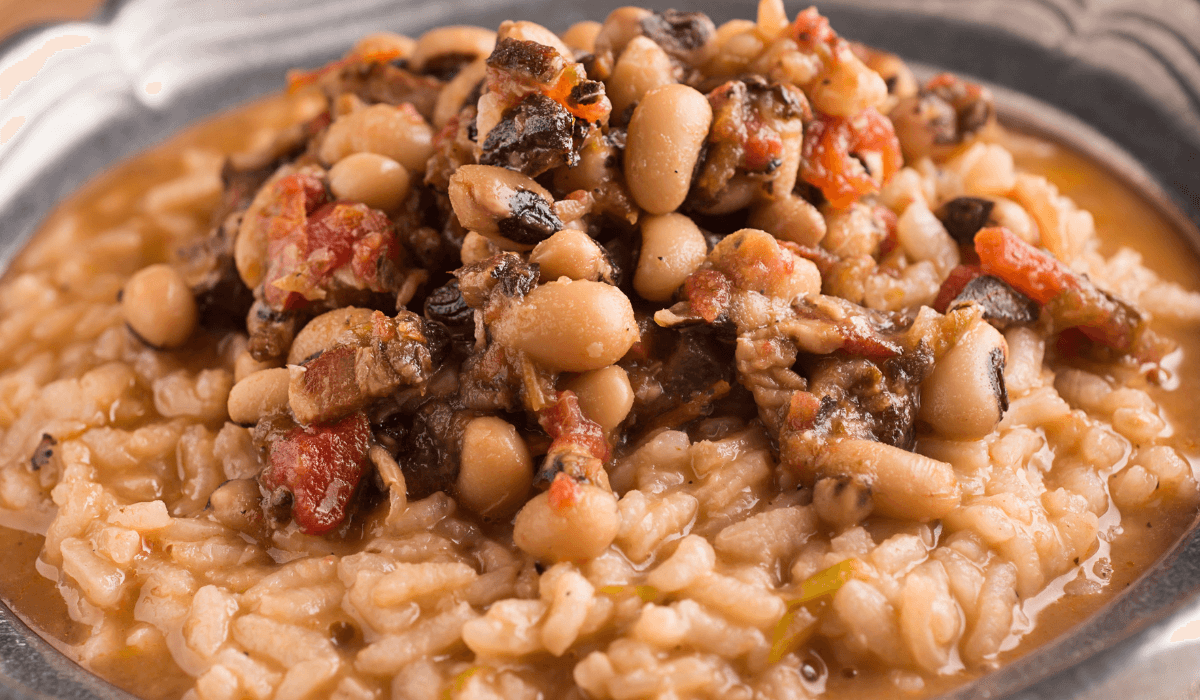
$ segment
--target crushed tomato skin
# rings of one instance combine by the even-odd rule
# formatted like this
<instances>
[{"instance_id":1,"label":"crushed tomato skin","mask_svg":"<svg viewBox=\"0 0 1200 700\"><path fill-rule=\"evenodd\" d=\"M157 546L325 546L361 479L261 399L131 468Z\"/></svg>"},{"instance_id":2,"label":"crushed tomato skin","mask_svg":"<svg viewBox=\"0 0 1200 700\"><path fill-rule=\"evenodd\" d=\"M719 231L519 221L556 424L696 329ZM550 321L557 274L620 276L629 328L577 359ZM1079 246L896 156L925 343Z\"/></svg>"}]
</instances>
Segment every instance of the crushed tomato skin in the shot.
<instances>
[{"instance_id":1,"label":"crushed tomato skin","mask_svg":"<svg viewBox=\"0 0 1200 700\"><path fill-rule=\"evenodd\" d=\"M538 417L539 423L552 439L548 454L553 454L569 446L578 446L602 463L607 462L610 456L610 448L604 437L602 428L595 422L585 416L574 392L566 390L558 393L556 400L540 412Z\"/></svg>"},{"instance_id":2,"label":"crushed tomato skin","mask_svg":"<svg viewBox=\"0 0 1200 700\"><path fill-rule=\"evenodd\" d=\"M1062 262L1026 242L1004 227L986 227L977 233L974 240L983 273L998 277L1045 308L1050 314L1059 330L1077 329L1090 340L1129 355L1141 362L1157 363L1174 349L1174 343L1152 331L1138 310L1094 285L1087 277L1077 274Z\"/></svg>"},{"instance_id":3,"label":"crushed tomato skin","mask_svg":"<svg viewBox=\"0 0 1200 700\"><path fill-rule=\"evenodd\" d=\"M806 182L818 188L834 209L846 209L864 195L876 193L902 165L899 141L890 120L873 108L869 108L853 118L836 117L820 114L807 125L803 145L800 176ZM876 179L853 154L864 151L878 152L882 160L882 171Z\"/></svg>"},{"instance_id":4,"label":"crushed tomato skin","mask_svg":"<svg viewBox=\"0 0 1200 700\"><path fill-rule=\"evenodd\" d=\"M269 450L269 465L262 475L263 484L270 490L286 489L293 497L292 515L303 534L321 535L339 526L345 518L347 506L365 470L371 436L369 420L361 410L333 424L296 427L271 444Z\"/></svg>"},{"instance_id":5,"label":"crushed tomato skin","mask_svg":"<svg viewBox=\"0 0 1200 700\"><path fill-rule=\"evenodd\" d=\"M963 290L971 281L984 274L979 266L969 265L959 265L952 270L942 284L931 308L940 313L945 314L950 304Z\"/></svg>"},{"instance_id":6,"label":"crushed tomato skin","mask_svg":"<svg viewBox=\"0 0 1200 700\"><path fill-rule=\"evenodd\" d=\"M303 216L299 216L294 204L285 217L274 220L269 230L268 251L269 266L264 288L264 300L274 308L285 312L302 308L309 302L325 298L327 285L340 268L348 271L354 287L379 292L387 291L380 278L381 263L397 259L400 249L394 229L386 214L360 203L338 202L326 203Z\"/></svg>"}]
</instances>

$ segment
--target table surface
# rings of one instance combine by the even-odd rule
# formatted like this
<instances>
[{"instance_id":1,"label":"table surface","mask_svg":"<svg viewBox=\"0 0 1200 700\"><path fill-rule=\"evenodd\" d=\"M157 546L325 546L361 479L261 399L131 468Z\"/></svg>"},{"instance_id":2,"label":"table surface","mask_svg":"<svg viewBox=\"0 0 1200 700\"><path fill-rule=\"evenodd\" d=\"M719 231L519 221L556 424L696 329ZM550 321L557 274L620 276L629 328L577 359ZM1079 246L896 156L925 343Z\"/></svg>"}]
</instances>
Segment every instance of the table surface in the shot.
<instances>
[{"instance_id":1,"label":"table surface","mask_svg":"<svg viewBox=\"0 0 1200 700\"><path fill-rule=\"evenodd\" d=\"M102 0L0 0L0 40L18 30L46 22L80 19L87 18L102 4Z\"/></svg>"}]
</instances>

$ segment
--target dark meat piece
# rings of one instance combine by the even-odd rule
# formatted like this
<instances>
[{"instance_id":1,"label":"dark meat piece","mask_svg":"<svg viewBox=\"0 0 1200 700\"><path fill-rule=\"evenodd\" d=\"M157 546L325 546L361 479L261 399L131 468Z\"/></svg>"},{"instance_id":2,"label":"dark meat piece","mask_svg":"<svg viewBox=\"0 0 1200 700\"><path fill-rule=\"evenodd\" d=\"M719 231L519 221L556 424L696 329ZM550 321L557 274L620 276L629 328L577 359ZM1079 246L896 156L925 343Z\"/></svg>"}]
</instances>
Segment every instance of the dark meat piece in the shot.
<instances>
[{"instance_id":1,"label":"dark meat piece","mask_svg":"<svg viewBox=\"0 0 1200 700\"><path fill-rule=\"evenodd\" d=\"M509 361L504 347L493 342L483 352L471 355L463 362L460 375L460 390L459 399L465 408L480 412L511 412L521 410L520 394L522 379Z\"/></svg>"},{"instance_id":2,"label":"dark meat piece","mask_svg":"<svg viewBox=\"0 0 1200 700\"><path fill-rule=\"evenodd\" d=\"M240 214L231 214L213 234L181 253L185 276L189 281L197 306L199 324L204 328L213 329L244 330L246 326L246 318L254 299L253 292L246 286L237 270L233 254L233 245L241 218Z\"/></svg>"},{"instance_id":3,"label":"dark meat piece","mask_svg":"<svg viewBox=\"0 0 1200 700\"><path fill-rule=\"evenodd\" d=\"M642 435L662 427L676 428L696 419L712 415L715 404L729 394L735 384L735 365L733 347L720 339L718 333L705 326L674 332L658 331L653 335L662 336L653 344L668 346L660 353L653 354L666 360L651 362L636 361L627 367L632 382L636 382L635 403L630 413L629 428Z\"/></svg>"},{"instance_id":4,"label":"dark meat piece","mask_svg":"<svg viewBox=\"0 0 1200 700\"><path fill-rule=\"evenodd\" d=\"M462 434L472 415L468 412L458 411L449 403L442 401L431 401L423 406L413 417L411 427L403 440L397 460L405 477L408 499L421 499L438 491L449 492L457 477L460 466L460 457Z\"/></svg>"},{"instance_id":5,"label":"dark meat piece","mask_svg":"<svg viewBox=\"0 0 1200 700\"><path fill-rule=\"evenodd\" d=\"M30 460L30 466L33 471L38 471L43 467L48 464L53 455L53 447L59 443L54 437L47 433L43 433L39 442Z\"/></svg>"},{"instance_id":6,"label":"dark meat piece","mask_svg":"<svg viewBox=\"0 0 1200 700\"><path fill-rule=\"evenodd\" d=\"M757 76L747 76L740 80L727 82L707 93L713 109L713 122L707 142L706 151L697 166L698 174L689 196L693 205L703 208L716 200L737 172L762 175L773 173L783 163L784 147L782 135L784 121L810 119L811 112L807 99L799 89L787 84L769 83Z\"/></svg>"},{"instance_id":7,"label":"dark meat piece","mask_svg":"<svg viewBox=\"0 0 1200 700\"><path fill-rule=\"evenodd\" d=\"M1010 325L1032 323L1038 319L1039 307L1033 300L1021 293L999 278L989 275L981 275L969 281L950 303L950 309L964 302L978 302L983 308L983 318L1002 330Z\"/></svg>"},{"instance_id":8,"label":"dark meat piece","mask_svg":"<svg viewBox=\"0 0 1200 700\"><path fill-rule=\"evenodd\" d=\"M502 237L522 245L535 245L548 238L563 228L564 224L555 213L545 198L534 192L519 189L508 200L508 209L512 214L497 221L497 227Z\"/></svg>"},{"instance_id":9,"label":"dark meat piece","mask_svg":"<svg viewBox=\"0 0 1200 700\"><path fill-rule=\"evenodd\" d=\"M476 53L462 52L451 52L431 57L425 61L420 72L422 75L429 76L447 82L453 79L465 65L469 64L477 58Z\"/></svg>"},{"instance_id":10,"label":"dark meat piece","mask_svg":"<svg viewBox=\"0 0 1200 700\"><path fill-rule=\"evenodd\" d=\"M642 33L656 43L669 55L688 64L695 64L703 54L705 48L715 36L716 30L714 23L706 14L699 12L683 12L671 9L661 12L655 12L643 19L641 23Z\"/></svg>"},{"instance_id":11,"label":"dark meat piece","mask_svg":"<svg viewBox=\"0 0 1200 700\"><path fill-rule=\"evenodd\" d=\"M262 301L256 301L247 313L246 322L249 339L248 349L254 359L260 362L268 362L285 357L297 333L308 317L305 313L290 311L276 311Z\"/></svg>"},{"instance_id":12,"label":"dark meat piece","mask_svg":"<svg viewBox=\"0 0 1200 700\"><path fill-rule=\"evenodd\" d=\"M556 101L539 93L532 93L504 112L501 122L488 133L479 158L479 164L507 167L533 177L562 165L572 167L579 163L579 150L586 135L586 126Z\"/></svg>"},{"instance_id":13,"label":"dark meat piece","mask_svg":"<svg viewBox=\"0 0 1200 700\"><path fill-rule=\"evenodd\" d=\"M340 336L342 342L303 363L303 370L292 370L289 388L289 403L296 420L303 424L326 422L363 408L373 399L385 396L402 386L420 386L427 380L433 368L423 319L411 312L402 310L393 320L376 311L369 322L349 329Z\"/></svg>"},{"instance_id":14,"label":"dark meat piece","mask_svg":"<svg viewBox=\"0 0 1200 700\"><path fill-rule=\"evenodd\" d=\"M500 41L486 61L489 68L500 70L536 83L548 83L555 79L563 67L563 59L554 48L536 42L507 38Z\"/></svg>"},{"instance_id":15,"label":"dark meat piece","mask_svg":"<svg viewBox=\"0 0 1200 700\"><path fill-rule=\"evenodd\" d=\"M933 355L927 346L921 345L915 351L879 362L861 358L823 357L815 361L809 374L809 392L819 404L808 428L823 436L873 440L910 450L915 439L915 420L920 407L920 384L933 368Z\"/></svg>"},{"instance_id":16,"label":"dark meat piece","mask_svg":"<svg viewBox=\"0 0 1200 700\"><path fill-rule=\"evenodd\" d=\"M937 213L948 232L961 246L973 247L974 236L982 228L987 226L995 205L993 201L981 198L964 196L953 199L945 203Z\"/></svg>"},{"instance_id":17,"label":"dark meat piece","mask_svg":"<svg viewBox=\"0 0 1200 700\"><path fill-rule=\"evenodd\" d=\"M444 82L436 76L418 75L404 68L388 62L354 62L345 66L332 77L324 78L322 85L326 93L332 99L342 94L349 93L357 96L368 104L383 103L394 105L411 104L427 121L431 120L439 92Z\"/></svg>"},{"instance_id":18,"label":"dark meat piece","mask_svg":"<svg viewBox=\"0 0 1200 700\"><path fill-rule=\"evenodd\" d=\"M483 309L491 299L493 290L498 290L501 296L511 298L524 296L536 285L539 275L539 265L522 262L522 257L514 253L502 253L485 260L461 267L453 273L459 282L460 292L467 305L474 309Z\"/></svg>"},{"instance_id":19,"label":"dark meat piece","mask_svg":"<svg viewBox=\"0 0 1200 700\"><path fill-rule=\"evenodd\" d=\"M457 279L453 279L446 284L432 291L426 298L424 306L424 313L426 318L441 323L455 338L468 338L473 336L474 330L474 312L464 301Z\"/></svg>"}]
</instances>

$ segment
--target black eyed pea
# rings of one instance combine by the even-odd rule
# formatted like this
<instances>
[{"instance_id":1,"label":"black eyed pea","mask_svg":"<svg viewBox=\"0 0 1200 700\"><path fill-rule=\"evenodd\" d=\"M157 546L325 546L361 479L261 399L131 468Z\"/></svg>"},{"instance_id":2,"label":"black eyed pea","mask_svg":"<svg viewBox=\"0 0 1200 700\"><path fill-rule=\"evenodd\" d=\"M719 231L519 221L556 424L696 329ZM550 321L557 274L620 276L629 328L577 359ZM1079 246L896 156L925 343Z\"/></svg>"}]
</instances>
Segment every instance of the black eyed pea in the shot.
<instances>
[{"instance_id":1,"label":"black eyed pea","mask_svg":"<svg viewBox=\"0 0 1200 700\"><path fill-rule=\"evenodd\" d=\"M542 561L574 561L591 559L601 554L613 542L620 526L620 517L616 499L612 493L591 484L579 484L577 494L573 501L561 508L552 507L548 493L541 493L529 501L516 516L513 533L514 543L524 551Z\"/></svg>"},{"instance_id":2,"label":"black eyed pea","mask_svg":"<svg viewBox=\"0 0 1200 700\"><path fill-rule=\"evenodd\" d=\"M747 222L748 226L767 231L782 240L789 241L805 246L815 246L824 238L827 231L825 219L816 207L801 197L789 193L776 199L767 200L751 208L751 212Z\"/></svg>"},{"instance_id":3,"label":"black eyed pea","mask_svg":"<svg viewBox=\"0 0 1200 700\"><path fill-rule=\"evenodd\" d=\"M634 393L626 371L617 365L611 365L604 368L584 373L570 382L567 387L577 395L580 407L585 416L596 422L607 433L611 433L624 421L632 407L634 400Z\"/></svg>"},{"instance_id":4,"label":"black eyed pea","mask_svg":"<svg viewBox=\"0 0 1200 700\"><path fill-rule=\"evenodd\" d=\"M370 207L388 212L394 212L399 209L409 194L411 181L408 170L391 158L373 153L356 153L345 157L333 165L329 172L329 184L334 196L340 199L363 203Z\"/></svg>"},{"instance_id":5,"label":"black eyed pea","mask_svg":"<svg viewBox=\"0 0 1200 700\"><path fill-rule=\"evenodd\" d=\"M126 283L121 295L121 308L126 324L137 336L151 346L164 349L177 348L183 345L196 327L197 321L197 307L191 290L179 272L167 264L155 264L144 268L133 274Z\"/></svg>"},{"instance_id":6,"label":"black eyed pea","mask_svg":"<svg viewBox=\"0 0 1200 700\"><path fill-rule=\"evenodd\" d=\"M399 163L411 172L424 172L427 160L433 153L433 129L409 103L399 105L375 104L338 117L329 127L318 150L319 158L327 164L336 163L350 154L364 152L386 156Z\"/></svg>"},{"instance_id":7,"label":"black eyed pea","mask_svg":"<svg viewBox=\"0 0 1200 700\"><path fill-rule=\"evenodd\" d=\"M612 74L606 82L606 92L611 100L613 115L621 115L631 105L641 100L646 93L655 88L677 82L674 76L674 67L668 54L652 40L640 35L631 40L616 62Z\"/></svg>"},{"instance_id":8,"label":"black eyed pea","mask_svg":"<svg viewBox=\"0 0 1200 700\"><path fill-rule=\"evenodd\" d=\"M459 114L467 98L486 76L486 58L480 58L463 67L439 92L435 105L433 115L433 125L439 129L443 127Z\"/></svg>"},{"instance_id":9,"label":"black eyed pea","mask_svg":"<svg viewBox=\"0 0 1200 700\"><path fill-rule=\"evenodd\" d=\"M299 365L313 356L334 346L342 335L355 326L370 325L373 313L371 309L348 306L326 312L312 319L298 332L289 349L287 357L287 364Z\"/></svg>"},{"instance_id":10,"label":"black eyed pea","mask_svg":"<svg viewBox=\"0 0 1200 700\"><path fill-rule=\"evenodd\" d=\"M417 41L409 62L415 71L423 70L429 62L448 55L466 55L474 57L486 57L493 51L496 41L496 32L479 27L460 25L455 25L432 29L421 36Z\"/></svg>"},{"instance_id":11,"label":"black eyed pea","mask_svg":"<svg viewBox=\"0 0 1200 700\"><path fill-rule=\"evenodd\" d=\"M813 505L819 518L823 521L841 529L853 527L869 516L873 509L873 502L870 485L864 479L852 477L826 477L816 481L813 493Z\"/></svg>"},{"instance_id":12,"label":"black eyed pea","mask_svg":"<svg viewBox=\"0 0 1200 700\"><path fill-rule=\"evenodd\" d=\"M929 424L939 436L964 440L980 439L990 434L1002 417L1008 405L1004 376L1008 347L1003 336L991 324L981 321L966 331L954 346L938 361L930 375L921 384L920 419Z\"/></svg>"},{"instance_id":13,"label":"black eyed pea","mask_svg":"<svg viewBox=\"0 0 1200 700\"><path fill-rule=\"evenodd\" d=\"M214 490L208 500L208 512L218 522L232 529L249 533L262 528L264 524L262 505L262 498L257 479L249 478L228 480Z\"/></svg>"},{"instance_id":14,"label":"black eyed pea","mask_svg":"<svg viewBox=\"0 0 1200 700\"><path fill-rule=\"evenodd\" d=\"M230 391L227 403L228 412L231 422L243 425L253 425L264 417L288 410L288 397L289 373L287 368L281 367L261 370L246 377L234 385Z\"/></svg>"},{"instance_id":15,"label":"black eyed pea","mask_svg":"<svg viewBox=\"0 0 1200 700\"><path fill-rule=\"evenodd\" d=\"M583 372L608 366L620 360L639 337L637 326L629 299L617 288L608 284L583 280L568 280L546 283L534 289L520 301L513 304L493 327L494 338L503 345L523 352L549 369L560 371Z\"/></svg>"},{"instance_id":16,"label":"black eyed pea","mask_svg":"<svg viewBox=\"0 0 1200 700\"><path fill-rule=\"evenodd\" d=\"M405 59L411 57L416 47L416 41L410 37L391 32L375 32L365 36L356 43L350 53L354 55L361 55L398 52L397 58Z\"/></svg>"},{"instance_id":17,"label":"black eyed pea","mask_svg":"<svg viewBox=\"0 0 1200 700\"><path fill-rule=\"evenodd\" d=\"M642 35L642 21L652 15L651 11L640 7L624 6L612 11L601 26L593 41L593 52L605 65L601 67L605 70L611 70L614 61L633 38ZM605 74L600 78L607 78Z\"/></svg>"},{"instance_id":18,"label":"black eyed pea","mask_svg":"<svg viewBox=\"0 0 1200 700\"><path fill-rule=\"evenodd\" d=\"M459 473L456 484L459 503L484 518L502 518L512 515L526 500L533 481L533 460L526 444L512 425L498 417L486 416L472 419L467 425L462 436Z\"/></svg>"},{"instance_id":19,"label":"black eyed pea","mask_svg":"<svg viewBox=\"0 0 1200 700\"><path fill-rule=\"evenodd\" d=\"M612 282L615 270L604 249L585 232L574 229L564 229L538 244L530 254L529 261L540 265L540 276L542 281L550 281L565 277L572 279Z\"/></svg>"},{"instance_id":20,"label":"black eyed pea","mask_svg":"<svg viewBox=\"0 0 1200 700\"><path fill-rule=\"evenodd\" d=\"M638 294L650 301L668 301L687 277L698 269L707 256L707 245L704 235L690 218L680 214L671 213L657 216L643 217L641 221L642 245L633 281L633 285Z\"/></svg>"},{"instance_id":21,"label":"black eyed pea","mask_svg":"<svg viewBox=\"0 0 1200 700\"><path fill-rule=\"evenodd\" d=\"M485 260L503 251L487 238L474 231L468 231L464 237L460 252L460 258L463 265L468 265Z\"/></svg>"},{"instance_id":22,"label":"black eyed pea","mask_svg":"<svg viewBox=\"0 0 1200 700\"><path fill-rule=\"evenodd\" d=\"M506 20L498 27L497 40L510 39L522 41L530 41L554 48L562 57L573 61L573 51L555 34L543 26L533 22L521 20L520 21Z\"/></svg>"},{"instance_id":23,"label":"black eyed pea","mask_svg":"<svg viewBox=\"0 0 1200 700\"><path fill-rule=\"evenodd\" d=\"M256 360L247 348L243 348L238 354L234 362L234 383L238 382L250 375L261 370L268 369L281 366L282 358L265 362Z\"/></svg>"},{"instance_id":24,"label":"black eyed pea","mask_svg":"<svg viewBox=\"0 0 1200 700\"><path fill-rule=\"evenodd\" d=\"M562 41L571 48L586 53L594 53L595 47L595 41L603 25L595 21L582 21L574 24L565 31L561 36Z\"/></svg>"},{"instance_id":25,"label":"black eyed pea","mask_svg":"<svg viewBox=\"0 0 1200 700\"><path fill-rule=\"evenodd\" d=\"M452 207L461 226L484 236L505 250L527 251L562 228L564 224L553 209L553 196L531 178L506 168L482 165L464 165L456 170L449 180L449 195Z\"/></svg>"},{"instance_id":26,"label":"black eyed pea","mask_svg":"<svg viewBox=\"0 0 1200 700\"><path fill-rule=\"evenodd\" d=\"M659 87L646 93L635 109L629 124L624 166L627 183L636 203L651 214L667 214L678 208L687 197L693 171L712 122L712 109L703 93L685 85L673 84Z\"/></svg>"}]
</instances>

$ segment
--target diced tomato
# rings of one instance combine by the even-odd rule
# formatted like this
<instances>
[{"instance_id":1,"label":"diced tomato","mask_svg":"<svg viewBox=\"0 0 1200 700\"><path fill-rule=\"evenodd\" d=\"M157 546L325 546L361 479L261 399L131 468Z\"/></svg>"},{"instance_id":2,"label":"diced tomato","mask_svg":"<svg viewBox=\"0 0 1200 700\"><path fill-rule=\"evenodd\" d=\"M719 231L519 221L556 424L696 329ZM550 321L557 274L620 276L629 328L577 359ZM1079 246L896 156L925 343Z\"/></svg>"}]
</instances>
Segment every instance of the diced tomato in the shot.
<instances>
[{"instance_id":1,"label":"diced tomato","mask_svg":"<svg viewBox=\"0 0 1200 700\"><path fill-rule=\"evenodd\" d=\"M1077 328L1090 340L1130 355L1142 362L1158 362L1174 349L1174 344L1151 330L1137 309L1102 290L1049 254L1034 247L1003 227L990 227L979 230L974 240L983 273L998 277L1043 306L1050 314L1059 330Z\"/></svg>"},{"instance_id":2,"label":"diced tomato","mask_svg":"<svg viewBox=\"0 0 1200 700\"><path fill-rule=\"evenodd\" d=\"M713 323L725 312L732 299L732 282L726 275L715 270L701 270L692 274L685 280L684 295L693 311L700 315L707 323Z\"/></svg>"},{"instance_id":3,"label":"diced tomato","mask_svg":"<svg viewBox=\"0 0 1200 700\"><path fill-rule=\"evenodd\" d=\"M304 534L320 535L337 527L345 518L347 506L365 470L371 432L368 420L361 411L332 424L296 427L287 433L283 438L272 443L269 452L269 465L263 474L264 485L271 489L285 488L293 495L293 517Z\"/></svg>"},{"instance_id":4,"label":"diced tomato","mask_svg":"<svg viewBox=\"0 0 1200 700\"><path fill-rule=\"evenodd\" d=\"M977 233L974 240L983 273L999 277L1016 289L1040 304L1045 304L1058 295L1066 291L1079 288L1079 278L1065 265L1047 253L1041 251L1026 242L1004 227L985 227Z\"/></svg>"},{"instance_id":5,"label":"diced tomato","mask_svg":"<svg viewBox=\"0 0 1200 700\"><path fill-rule=\"evenodd\" d=\"M601 463L606 462L610 455L610 449L600 425L585 416L573 391L560 391L555 401L539 412L538 419L540 424L552 440L548 455L569 450L576 447L598 459Z\"/></svg>"},{"instance_id":6,"label":"diced tomato","mask_svg":"<svg viewBox=\"0 0 1200 700\"><path fill-rule=\"evenodd\" d=\"M821 115L807 125L804 140L800 175L803 180L819 188L832 207L839 209L847 208L863 195L876 192L899 168L902 162L899 141L889 120L871 107L853 118L846 118ZM877 181L853 155L865 151L879 152L882 160L882 170Z\"/></svg>"},{"instance_id":7,"label":"diced tomato","mask_svg":"<svg viewBox=\"0 0 1200 700\"><path fill-rule=\"evenodd\" d=\"M353 53L311 71L295 70L289 71L287 75L288 93L294 93L305 87L316 83L324 76L346 67L357 64L369 64L386 63L401 57L403 52L397 49Z\"/></svg>"},{"instance_id":8,"label":"diced tomato","mask_svg":"<svg viewBox=\"0 0 1200 700\"><path fill-rule=\"evenodd\" d=\"M802 47L810 49L823 45L830 47L838 40L838 36L831 27L827 18L819 14L815 7L810 7L798 13L794 21L788 31L791 37Z\"/></svg>"},{"instance_id":9,"label":"diced tomato","mask_svg":"<svg viewBox=\"0 0 1200 700\"><path fill-rule=\"evenodd\" d=\"M359 203L333 202L322 206L303 218L293 216L272 223L268 245L269 268L264 289L264 300L274 308L287 311L302 308L307 302L324 298L327 284L339 268L349 268L355 287L377 291L386 291L380 280L380 263L398 256L399 247L392 224L384 213Z\"/></svg>"},{"instance_id":10,"label":"diced tomato","mask_svg":"<svg viewBox=\"0 0 1200 700\"><path fill-rule=\"evenodd\" d=\"M786 420L788 427L796 431L804 431L812 428L815 422L820 405L820 400L812 393L805 391L795 391L792 395L787 413Z\"/></svg>"},{"instance_id":11,"label":"diced tomato","mask_svg":"<svg viewBox=\"0 0 1200 700\"><path fill-rule=\"evenodd\" d=\"M549 502L552 510L557 513L561 513L578 502L581 489L578 482L573 478L564 472L560 472L554 478L549 489Z\"/></svg>"},{"instance_id":12,"label":"diced tomato","mask_svg":"<svg viewBox=\"0 0 1200 700\"><path fill-rule=\"evenodd\" d=\"M933 303L933 309L944 314L953 300L960 294L969 282L983 274L982 270L978 266L964 265L959 265L952 270L942 284Z\"/></svg>"}]
</instances>

